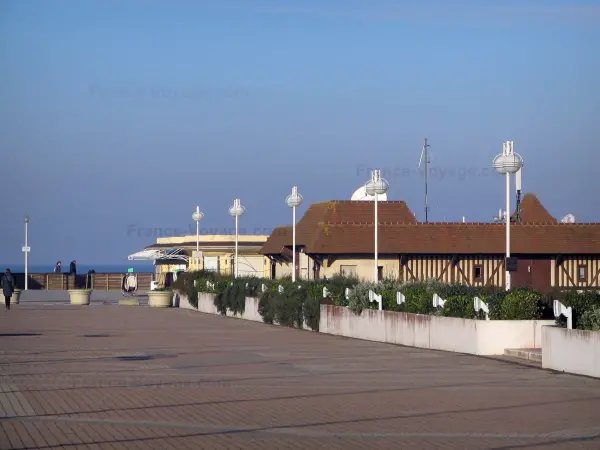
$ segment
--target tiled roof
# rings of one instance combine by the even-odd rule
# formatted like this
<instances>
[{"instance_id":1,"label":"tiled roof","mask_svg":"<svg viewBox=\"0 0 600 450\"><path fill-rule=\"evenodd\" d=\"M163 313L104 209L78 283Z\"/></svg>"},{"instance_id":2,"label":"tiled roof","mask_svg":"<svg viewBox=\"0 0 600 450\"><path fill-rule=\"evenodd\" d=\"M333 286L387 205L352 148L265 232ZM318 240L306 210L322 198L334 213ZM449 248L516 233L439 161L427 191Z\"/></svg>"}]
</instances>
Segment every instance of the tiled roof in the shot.
<instances>
[{"instance_id":1,"label":"tiled roof","mask_svg":"<svg viewBox=\"0 0 600 450\"><path fill-rule=\"evenodd\" d=\"M503 254L505 250L505 225L492 223L418 223L414 215L403 201L379 202L379 249L380 253L461 254ZM346 201L329 201L310 205L296 227L296 245L305 247L305 253L328 254L373 253L374 243L374 202ZM600 254L600 224L560 224L551 216L534 194L528 193L522 198L522 223L511 225L511 253L518 254ZM263 248L262 253L266 250L271 254L288 253L292 245L292 226L276 229Z\"/></svg>"},{"instance_id":2,"label":"tiled roof","mask_svg":"<svg viewBox=\"0 0 600 450\"><path fill-rule=\"evenodd\" d=\"M535 194L531 193L526 193L521 200L521 224L544 223L558 223L558 221L547 211Z\"/></svg>"},{"instance_id":3,"label":"tiled roof","mask_svg":"<svg viewBox=\"0 0 600 450\"><path fill-rule=\"evenodd\" d=\"M299 246L307 246L313 240L317 225L325 223L333 223L354 222L372 224L374 223L374 202L370 201L329 201L311 204L299 222L296 227L296 244ZM417 220L404 201L380 201L378 204L378 218L379 222L399 222L403 223L416 224ZM287 245L291 245L291 240Z\"/></svg>"},{"instance_id":4,"label":"tiled roof","mask_svg":"<svg viewBox=\"0 0 600 450\"><path fill-rule=\"evenodd\" d=\"M277 254L281 254L285 246L288 242L292 243L292 226L281 226L275 228L267 240L261 248L260 253L264 255Z\"/></svg>"},{"instance_id":5,"label":"tiled roof","mask_svg":"<svg viewBox=\"0 0 600 450\"><path fill-rule=\"evenodd\" d=\"M390 224L380 223L378 231L379 252L391 254L503 254L505 250L505 226L501 224L479 223L448 223ZM563 224L531 225L520 224L511 226L511 254L600 254L600 224ZM373 253L374 245L374 230L373 225L342 223L318 225L314 241L306 248L306 252L316 254L356 254Z\"/></svg>"}]
</instances>

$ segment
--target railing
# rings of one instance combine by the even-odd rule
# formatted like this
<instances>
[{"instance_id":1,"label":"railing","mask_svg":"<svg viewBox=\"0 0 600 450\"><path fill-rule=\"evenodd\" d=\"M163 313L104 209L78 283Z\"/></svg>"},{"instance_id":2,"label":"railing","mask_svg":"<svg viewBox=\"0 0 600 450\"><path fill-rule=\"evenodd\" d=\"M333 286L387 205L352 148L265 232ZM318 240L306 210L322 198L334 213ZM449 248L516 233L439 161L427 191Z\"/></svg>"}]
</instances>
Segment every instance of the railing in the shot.
<instances>
[{"instance_id":1,"label":"railing","mask_svg":"<svg viewBox=\"0 0 600 450\"><path fill-rule=\"evenodd\" d=\"M64 290L80 288L87 288L104 291L118 291L122 289L123 281L123 277L129 274L124 273L105 273L83 274L74 275L63 273L28 273L28 290ZM154 273L148 272L133 273L137 276L137 289L141 291L149 291L151 283L156 277ZM25 282L25 277L24 273L12 273L18 289L24 289Z\"/></svg>"}]
</instances>

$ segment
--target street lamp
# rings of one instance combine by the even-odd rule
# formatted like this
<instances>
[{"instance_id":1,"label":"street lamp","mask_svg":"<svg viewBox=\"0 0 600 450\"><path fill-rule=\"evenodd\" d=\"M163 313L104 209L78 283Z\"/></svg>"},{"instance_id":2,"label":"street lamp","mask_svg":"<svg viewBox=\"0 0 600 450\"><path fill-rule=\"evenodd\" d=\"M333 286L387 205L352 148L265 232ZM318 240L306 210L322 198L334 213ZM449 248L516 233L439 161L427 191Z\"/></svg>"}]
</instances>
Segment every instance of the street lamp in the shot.
<instances>
[{"instance_id":1,"label":"street lamp","mask_svg":"<svg viewBox=\"0 0 600 450\"><path fill-rule=\"evenodd\" d=\"M25 254L25 280L24 289L28 291L28 254L30 250L28 246L28 226L30 219L31 218L27 215L24 216L25 232L25 246L23 247L23 251Z\"/></svg>"},{"instance_id":2,"label":"street lamp","mask_svg":"<svg viewBox=\"0 0 600 450\"><path fill-rule=\"evenodd\" d=\"M365 186L366 193L370 196L374 196L374 227L375 233L374 237L375 241L374 258L375 258L374 277L374 282L378 283L379 279L378 274L378 196L386 193L389 187L389 185L387 181L381 177L380 169L374 169L371 173L371 179Z\"/></svg>"},{"instance_id":3,"label":"street lamp","mask_svg":"<svg viewBox=\"0 0 600 450\"><path fill-rule=\"evenodd\" d=\"M196 251L199 252L199 239L200 229L199 225L201 220L204 218L204 214L200 211L199 206L197 206L196 211L193 213L192 218L196 223L197 225L197 240Z\"/></svg>"},{"instance_id":4,"label":"street lamp","mask_svg":"<svg viewBox=\"0 0 600 450\"><path fill-rule=\"evenodd\" d=\"M234 277L237 278L238 276L238 220L239 216L242 216L245 212L245 208L241 204L241 199L235 199L233 205L229 209L229 214L235 217L235 228L236 232L235 245L235 268Z\"/></svg>"},{"instance_id":5,"label":"street lamp","mask_svg":"<svg viewBox=\"0 0 600 450\"><path fill-rule=\"evenodd\" d=\"M296 276L296 212L296 207L300 206L303 201L302 195L298 193L298 189L296 185L292 188L292 192L286 199L286 203L288 207L292 208L293 212L293 261L292 278L292 282L295 282Z\"/></svg>"},{"instance_id":6,"label":"street lamp","mask_svg":"<svg viewBox=\"0 0 600 450\"><path fill-rule=\"evenodd\" d=\"M503 152L495 157L493 161L493 166L499 174L506 174L506 211L505 215L506 227L506 264L508 264L508 258L510 258L510 223L511 219L510 206L510 175L519 171L523 165L523 160L521 156L514 152L514 141L507 141L503 143ZM506 291L510 290L511 286L510 272L506 266Z\"/></svg>"}]
</instances>

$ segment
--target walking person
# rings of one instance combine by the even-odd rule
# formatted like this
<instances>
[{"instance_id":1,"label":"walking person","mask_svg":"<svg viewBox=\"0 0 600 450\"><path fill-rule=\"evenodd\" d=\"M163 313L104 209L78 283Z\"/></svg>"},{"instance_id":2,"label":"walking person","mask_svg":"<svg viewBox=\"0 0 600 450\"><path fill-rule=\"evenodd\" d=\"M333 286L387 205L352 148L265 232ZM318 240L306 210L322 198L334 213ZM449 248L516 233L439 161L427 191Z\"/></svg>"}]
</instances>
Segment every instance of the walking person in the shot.
<instances>
[{"instance_id":1,"label":"walking person","mask_svg":"<svg viewBox=\"0 0 600 450\"><path fill-rule=\"evenodd\" d=\"M7 310L10 310L10 306L11 298L14 292L15 288L15 282L10 270L7 268L0 284L2 288L3 294L5 298L5 306Z\"/></svg>"}]
</instances>

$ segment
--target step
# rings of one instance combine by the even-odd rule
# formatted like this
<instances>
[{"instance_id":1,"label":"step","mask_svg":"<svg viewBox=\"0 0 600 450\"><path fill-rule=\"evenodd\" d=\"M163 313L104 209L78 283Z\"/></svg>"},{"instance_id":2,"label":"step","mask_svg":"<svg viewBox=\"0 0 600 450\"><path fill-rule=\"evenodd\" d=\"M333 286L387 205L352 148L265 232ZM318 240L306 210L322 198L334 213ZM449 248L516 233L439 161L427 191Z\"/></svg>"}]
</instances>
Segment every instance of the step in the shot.
<instances>
[{"instance_id":1,"label":"step","mask_svg":"<svg viewBox=\"0 0 600 450\"><path fill-rule=\"evenodd\" d=\"M541 349L537 348L531 348L529 349L505 349L504 355L512 357L526 360L530 361L541 362L542 360L542 354Z\"/></svg>"},{"instance_id":2,"label":"step","mask_svg":"<svg viewBox=\"0 0 600 450\"><path fill-rule=\"evenodd\" d=\"M140 302L139 299L135 298L121 298L123 299L119 299L118 304L124 306L140 306Z\"/></svg>"}]
</instances>

